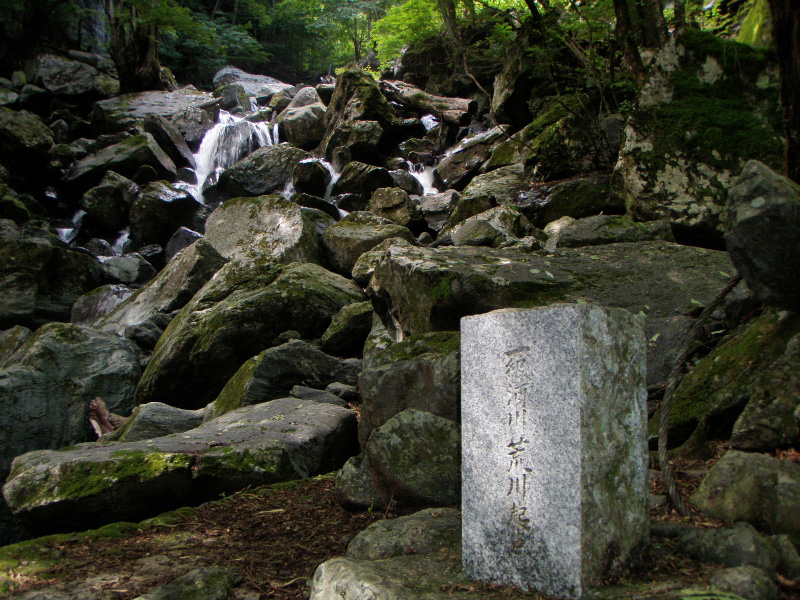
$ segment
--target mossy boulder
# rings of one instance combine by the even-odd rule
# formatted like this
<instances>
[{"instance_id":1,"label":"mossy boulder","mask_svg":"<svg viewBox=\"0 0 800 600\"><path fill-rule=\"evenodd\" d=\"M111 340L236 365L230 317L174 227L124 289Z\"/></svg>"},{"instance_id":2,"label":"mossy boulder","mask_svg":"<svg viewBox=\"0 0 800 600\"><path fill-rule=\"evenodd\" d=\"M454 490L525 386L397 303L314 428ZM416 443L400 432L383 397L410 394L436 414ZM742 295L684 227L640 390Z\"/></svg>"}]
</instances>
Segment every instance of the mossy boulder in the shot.
<instances>
[{"instance_id":1,"label":"mossy boulder","mask_svg":"<svg viewBox=\"0 0 800 600\"><path fill-rule=\"evenodd\" d=\"M41 450L17 457L3 490L4 496L14 511L34 533L40 534L89 528L117 521L136 521L181 506L192 506L247 487L304 478L340 467L355 450L356 415L350 410L331 405L286 398L233 411L190 431L145 441L82 445L60 451Z\"/></svg>"},{"instance_id":2,"label":"mossy boulder","mask_svg":"<svg viewBox=\"0 0 800 600\"><path fill-rule=\"evenodd\" d=\"M800 431L794 415L798 405L798 348L800 337L800 317L795 313L766 314L751 323L700 361L684 378L676 389L670 413L669 437L671 445L680 445L701 425L703 435L719 431L728 432L735 422L738 426L736 437L738 447L750 450L770 449L800 441ZM659 411L651 418L650 431L655 435L660 417Z\"/></svg>"},{"instance_id":3,"label":"mossy boulder","mask_svg":"<svg viewBox=\"0 0 800 600\"><path fill-rule=\"evenodd\" d=\"M89 189L81 198L80 205L89 217L107 229L119 231L127 224L130 208L139 190L138 185L129 179L109 170L103 177L98 186Z\"/></svg>"},{"instance_id":4,"label":"mossy boulder","mask_svg":"<svg viewBox=\"0 0 800 600\"><path fill-rule=\"evenodd\" d=\"M361 120L342 122L325 137L319 149L320 154L324 155L327 160L332 160L336 148L346 148L350 153L353 159L368 163L374 163L381 159L380 146L384 131L380 124L376 121Z\"/></svg>"},{"instance_id":5,"label":"mossy boulder","mask_svg":"<svg viewBox=\"0 0 800 600\"><path fill-rule=\"evenodd\" d=\"M156 142L152 135L146 133L132 136L118 143L107 146L96 152L74 163L70 168L65 180L71 187L83 190L98 185L108 171L112 171L132 179L143 165L153 168L158 178L168 181L175 181L177 177L177 170L175 164Z\"/></svg>"},{"instance_id":6,"label":"mossy boulder","mask_svg":"<svg viewBox=\"0 0 800 600\"><path fill-rule=\"evenodd\" d=\"M133 411L130 417L120 429L106 435L103 439L112 439L116 441L133 441L146 440L186 431L196 428L202 424L204 415L204 409L190 410L180 409L162 403L154 402L137 406Z\"/></svg>"},{"instance_id":7,"label":"mossy boulder","mask_svg":"<svg viewBox=\"0 0 800 600\"><path fill-rule=\"evenodd\" d=\"M0 111L0 158L17 164L21 161L37 160L46 162L46 153L53 144L53 133L38 116L25 110L17 111L2 107Z\"/></svg>"},{"instance_id":8,"label":"mossy boulder","mask_svg":"<svg viewBox=\"0 0 800 600\"><path fill-rule=\"evenodd\" d=\"M0 460L0 478L5 477L13 457L35 449L58 448L91 439L92 435L88 420L88 405L95 396L102 398L110 410L119 414L128 414L132 408L135 387L141 374L137 350L129 341L112 334L104 333L79 325L59 323L51 323L41 327L20 346L6 361L0 374L0 393L3 399L0 409L0 435L4 440Z\"/></svg>"},{"instance_id":9,"label":"mossy boulder","mask_svg":"<svg viewBox=\"0 0 800 600\"><path fill-rule=\"evenodd\" d=\"M488 170L519 163L531 168L539 181L548 181L567 177L610 166L611 155L600 142L603 136L598 119L587 108L588 98L576 94L548 98L540 101L542 105L537 116L529 125L494 147L484 169Z\"/></svg>"},{"instance_id":10,"label":"mossy boulder","mask_svg":"<svg viewBox=\"0 0 800 600\"><path fill-rule=\"evenodd\" d=\"M214 199L219 201L240 197L250 197L281 192L291 180L293 172L299 162L310 157L307 151L285 144L262 147L250 154L222 173L219 178L218 184L209 192Z\"/></svg>"},{"instance_id":11,"label":"mossy boulder","mask_svg":"<svg viewBox=\"0 0 800 600\"><path fill-rule=\"evenodd\" d=\"M611 194L608 175L596 175L594 176L581 176L550 186L539 194L529 193L526 203L520 203L524 211L536 226L542 228L551 222L567 216L577 219L601 214L624 214L625 210L624 204L618 196Z\"/></svg>"},{"instance_id":12,"label":"mossy boulder","mask_svg":"<svg viewBox=\"0 0 800 600\"><path fill-rule=\"evenodd\" d=\"M286 140L292 145L309 150L317 146L325 135L325 120L326 108L313 87L307 87L302 89L294 96L289 104L279 115L277 121Z\"/></svg>"},{"instance_id":13,"label":"mossy boulder","mask_svg":"<svg viewBox=\"0 0 800 600\"><path fill-rule=\"evenodd\" d=\"M764 52L746 45L721 39L709 33L687 27L655 57L650 77L626 126L626 139L612 177L612 188L624 200L629 214L638 220L670 219L676 229L676 235L720 243L724 227L724 209L729 189L747 161L756 159L779 171L783 162L784 141L777 83L777 71Z\"/></svg>"},{"instance_id":14,"label":"mossy boulder","mask_svg":"<svg viewBox=\"0 0 800 600\"><path fill-rule=\"evenodd\" d=\"M407 409L393 417L372 433L364 449L376 489L386 503L393 499L401 505L412 505L417 504L443 506L460 503L461 493L461 440L459 423L416 409Z\"/></svg>"},{"instance_id":15,"label":"mossy boulder","mask_svg":"<svg viewBox=\"0 0 800 600\"><path fill-rule=\"evenodd\" d=\"M326 190L331 180L331 173L318 159L304 159L294 168L292 180L295 190L299 193L312 195L322 198L325 196Z\"/></svg>"},{"instance_id":16,"label":"mossy boulder","mask_svg":"<svg viewBox=\"0 0 800 600\"><path fill-rule=\"evenodd\" d=\"M377 354L359 377L359 387L362 398L359 426L359 439L363 448L372 432L397 414L409 408L419 409L455 422L460 421L460 337L458 332L436 332L411 336Z\"/></svg>"},{"instance_id":17,"label":"mossy boulder","mask_svg":"<svg viewBox=\"0 0 800 600\"><path fill-rule=\"evenodd\" d=\"M518 251L468 247L444 248L388 248L376 268L368 289L379 314L386 316L385 323L398 339L411 334L458 329L460 317L506 307L533 307L559 302L584 302L623 308L655 318L692 313L697 302L706 304L722 289L733 271L726 253L663 242L640 242L611 244L597 247L558 250L553 256L530 255Z\"/></svg>"},{"instance_id":18,"label":"mossy boulder","mask_svg":"<svg viewBox=\"0 0 800 600\"><path fill-rule=\"evenodd\" d=\"M367 210L380 217L386 218L401 226L419 228L422 218L418 201L413 200L406 191L398 187L376 189L372 195Z\"/></svg>"},{"instance_id":19,"label":"mossy boulder","mask_svg":"<svg viewBox=\"0 0 800 600\"><path fill-rule=\"evenodd\" d=\"M415 241L413 234L410 230L394 223L388 219L379 217L369 212L356 211L352 213L325 231L321 237L321 241L327 253L328 260L335 271L350 276L356 262L361 255L371 250L384 240L399 237L411 242Z\"/></svg>"},{"instance_id":20,"label":"mossy boulder","mask_svg":"<svg viewBox=\"0 0 800 600\"><path fill-rule=\"evenodd\" d=\"M140 326L152 320L157 315L168 315L182 308L190 301L196 292L200 290L227 261L207 241L199 240L179 253L155 278L105 315L97 319L94 324L102 330L124 335L129 328Z\"/></svg>"},{"instance_id":21,"label":"mossy boulder","mask_svg":"<svg viewBox=\"0 0 800 600\"><path fill-rule=\"evenodd\" d=\"M0 238L0 328L10 327L14 325L37 326L49 321L68 321L73 304L82 295L96 288L103 283L102 268L95 258L85 253L74 251L43 238L17 239Z\"/></svg>"},{"instance_id":22,"label":"mossy boulder","mask_svg":"<svg viewBox=\"0 0 800 600\"><path fill-rule=\"evenodd\" d=\"M102 70L84 62L52 54L40 54L28 67L29 82L42 87L48 92L67 101L96 100L113 96L119 92L119 82Z\"/></svg>"},{"instance_id":23,"label":"mossy boulder","mask_svg":"<svg viewBox=\"0 0 800 600\"><path fill-rule=\"evenodd\" d=\"M15 326L0 332L0 369L4 366L6 362L24 343L33 333L30 329L20 326Z\"/></svg>"},{"instance_id":24,"label":"mossy boulder","mask_svg":"<svg viewBox=\"0 0 800 600\"><path fill-rule=\"evenodd\" d=\"M435 194L428 194L420 199L420 210L425 221L429 229L436 232L441 231L445 226L451 214L456 207L460 199L461 195L456 190L448 190L444 192Z\"/></svg>"},{"instance_id":25,"label":"mossy boulder","mask_svg":"<svg viewBox=\"0 0 800 600\"><path fill-rule=\"evenodd\" d=\"M366 288L373 273L375 268L383 256L384 251L390 247L395 245L403 247L411 247L417 245L402 237L392 237L381 242L370 250L361 254L353 267L351 274L356 283L363 288Z\"/></svg>"},{"instance_id":26,"label":"mossy boulder","mask_svg":"<svg viewBox=\"0 0 800 600\"><path fill-rule=\"evenodd\" d=\"M362 352L364 343L371 329L373 316L372 302L366 301L365 302L355 303L342 308L332 319L331 323L321 337L321 346L324 351L337 356L360 356Z\"/></svg>"},{"instance_id":27,"label":"mossy boulder","mask_svg":"<svg viewBox=\"0 0 800 600\"><path fill-rule=\"evenodd\" d=\"M359 365L333 357L301 340L294 340L266 350L246 362L227 383L213 403L206 408L204 420L212 419L237 408L261 403L288 396L295 386L323 389L331 383L338 382L350 385L355 384L359 369Z\"/></svg>"},{"instance_id":28,"label":"mossy boulder","mask_svg":"<svg viewBox=\"0 0 800 600\"><path fill-rule=\"evenodd\" d=\"M800 465L764 454L729 451L714 465L690 499L693 504L709 517L731 522L744 521L767 533L778 534L787 534L796 541L800 535L800 514L796 509L800 501Z\"/></svg>"},{"instance_id":29,"label":"mossy boulder","mask_svg":"<svg viewBox=\"0 0 800 600\"><path fill-rule=\"evenodd\" d=\"M229 199L217 208L207 219L205 240L227 259L248 259L271 258L281 263L302 262L323 263L323 256L314 224L297 203L285 199L278 195Z\"/></svg>"},{"instance_id":30,"label":"mossy boulder","mask_svg":"<svg viewBox=\"0 0 800 600\"><path fill-rule=\"evenodd\" d=\"M256 262L234 261L226 264L175 317L159 341L137 389L137 401L141 403L159 401L183 408L200 408L214 400L227 382L245 361L269 347L277 336L288 329L294 329L306 338L318 337L326 330L332 317L344 306L364 299L362 292L354 283L313 264L293 263L287 267L265 259Z\"/></svg>"},{"instance_id":31,"label":"mossy boulder","mask_svg":"<svg viewBox=\"0 0 800 600\"><path fill-rule=\"evenodd\" d=\"M455 226L449 232L452 239L453 245L488 246L497 247L509 241L518 239L529 235L533 229L531 224L518 208L512 206L498 206L469 218Z\"/></svg>"},{"instance_id":32,"label":"mossy boulder","mask_svg":"<svg viewBox=\"0 0 800 600\"><path fill-rule=\"evenodd\" d=\"M193 228L198 217L203 211L203 206L187 191L164 181L155 181L144 186L130 208L129 214L130 226L130 238L136 247L153 244L164 247L179 227Z\"/></svg>"}]
</instances>

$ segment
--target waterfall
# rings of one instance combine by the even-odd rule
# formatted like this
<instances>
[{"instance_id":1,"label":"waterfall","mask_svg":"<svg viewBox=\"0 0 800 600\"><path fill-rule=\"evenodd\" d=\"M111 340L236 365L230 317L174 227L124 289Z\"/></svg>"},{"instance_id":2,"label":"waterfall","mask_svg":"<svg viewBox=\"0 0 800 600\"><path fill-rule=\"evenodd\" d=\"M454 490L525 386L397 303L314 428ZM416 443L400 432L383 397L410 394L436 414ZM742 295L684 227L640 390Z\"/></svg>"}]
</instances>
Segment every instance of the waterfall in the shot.
<instances>
[{"instance_id":1,"label":"waterfall","mask_svg":"<svg viewBox=\"0 0 800 600\"><path fill-rule=\"evenodd\" d=\"M408 163L409 165L409 171L420 183L423 187L423 196L435 194L439 191L433 184L434 166L428 165Z\"/></svg>"},{"instance_id":2,"label":"waterfall","mask_svg":"<svg viewBox=\"0 0 800 600\"><path fill-rule=\"evenodd\" d=\"M80 230L81 223L83 218L87 213L84 211L79 209L70 220L72 227L66 227L54 228L57 235L61 240L67 244L71 244L76 238Z\"/></svg>"},{"instance_id":3,"label":"waterfall","mask_svg":"<svg viewBox=\"0 0 800 600\"><path fill-rule=\"evenodd\" d=\"M115 253L115 255L119 256L123 255L126 246L129 240L130 231L130 227L127 227L122 230L112 246L112 248Z\"/></svg>"},{"instance_id":4,"label":"waterfall","mask_svg":"<svg viewBox=\"0 0 800 600\"><path fill-rule=\"evenodd\" d=\"M239 160L260 147L274 144L268 123L258 122L253 122L232 115L225 111L220 111L219 122L210 130L206 133L196 154L195 153L198 199L202 202L202 191L206 183L214 183L222 171L232 166Z\"/></svg>"}]
</instances>

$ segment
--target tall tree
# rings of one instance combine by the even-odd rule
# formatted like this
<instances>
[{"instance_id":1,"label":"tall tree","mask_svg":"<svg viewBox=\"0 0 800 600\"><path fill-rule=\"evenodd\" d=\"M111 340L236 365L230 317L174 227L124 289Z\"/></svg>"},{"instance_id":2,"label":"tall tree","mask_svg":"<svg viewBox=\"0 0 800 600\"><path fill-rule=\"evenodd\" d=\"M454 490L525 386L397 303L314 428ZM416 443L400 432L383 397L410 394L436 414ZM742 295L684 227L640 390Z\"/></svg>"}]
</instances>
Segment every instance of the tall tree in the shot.
<instances>
[{"instance_id":1,"label":"tall tree","mask_svg":"<svg viewBox=\"0 0 800 600\"><path fill-rule=\"evenodd\" d=\"M773 32L779 65L781 92L781 98L787 142L785 171L788 177L794 181L800 183L800 3L795 0L769 0L773 24Z\"/></svg>"},{"instance_id":2,"label":"tall tree","mask_svg":"<svg viewBox=\"0 0 800 600\"><path fill-rule=\"evenodd\" d=\"M617 42L622 50L623 57L632 79L637 88L641 88L646 79L646 71L639 52L634 33L629 7L627 0L614 0L614 9L616 20L616 34Z\"/></svg>"}]
</instances>

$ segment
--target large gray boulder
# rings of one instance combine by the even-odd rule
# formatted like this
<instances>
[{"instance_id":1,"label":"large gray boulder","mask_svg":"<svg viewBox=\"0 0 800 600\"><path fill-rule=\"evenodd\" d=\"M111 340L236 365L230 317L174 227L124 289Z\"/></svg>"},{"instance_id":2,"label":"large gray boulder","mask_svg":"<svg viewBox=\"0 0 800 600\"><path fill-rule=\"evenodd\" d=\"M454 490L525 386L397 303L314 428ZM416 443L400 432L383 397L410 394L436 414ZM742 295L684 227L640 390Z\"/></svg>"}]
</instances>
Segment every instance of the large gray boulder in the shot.
<instances>
[{"instance_id":1,"label":"large gray boulder","mask_svg":"<svg viewBox=\"0 0 800 600\"><path fill-rule=\"evenodd\" d=\"M468 137L452 148L434 170L434 182L439 189L448 189L453 188L461 191L477 173L482 164L489 158L493 144L505 136L505 129L499 126L485 132Z\"/></svg>"},{"instance_id":2,"label":"large gray boulder","mask_svg":"<svg viewBox=\"0 0 800 600\"><path fill-rule=\"evenodd\" d=\"M58 96L68 101L93 100L112 96L119 92L119 82L108 74L87 63L51 54L41 54L28 67L28 83L41 87L51 94Z\"/></svg>"},{"instance_id":3,"label":"large gray boulder","mask_svg":"<svg viewBox=\"0 0 800 600\"><path fill-rule=\"evenodd\" d=\"M363 162L374 162L379 159L380 155L379 149L384 130L377 121L360 120L340 123L332 132L325 137L324 142L320 147L319 152L329 161L333 160L334 152L337 148L346 148L355 160Z\"/></svg>"},{"instance_id":4,"label":"large gray boulder","mask_svg":"<svg viewBox=\"0 0 800 600\"><path fill-rule=\"evenodd\" d=\"M70 322L81 325L92 325L100 319L112 311L131 296L135 291L129 287L121 284L106 284L91 291L77 299L72 308Z\"/></svg>"},{"instance_id":5,"label":"large gray boulder","mask_svg":"<svg viewBox=\"0 0 800 600\"><path fill-rule=\"evenodd\" d=\"M407 409L393 417L372 433L364 449L376 489L386 503L392 499L403 505L423 504L444 506L459 503L461 496L461 440L459 424L417 409Z\"/></svg>"},{"instance_id":6,"label":"large gray boulder","mask_svg":"<svg viewBox=\"0 0 800 600\"><path fill-rule=\"evenodd\" d=\"M800 513L796 510L800 502L800 465L763 454L747 453L731 450L714 465L690 499L693 504L708 516L725 521L744 521L765 532L778 534L785 533L791 536L800 535Z\"/></svg>"},{"instance_id":7,"label":"large gray boulder","mask_svg":"<svg viewBox=\"0 0 800 600\"><path fill-rule=\"evenodd\" d=\"M230 66L226 66L216 72L213 78L213 87L218 88L225 85L233 84L237 84L241 85L249 96L263 97L267 93L273 94L283 89L288 89L293 87L274 78L264 75L248 73L238 68Z\"/></svg>"},{"instance_id":8,"label":"large gray boulder","mask_svg":"<svg viewBox=\"0 0 800 600\"><path fill-rule=\"evenodd\" d=\"M374 166L357 161L351 161L343 168L340 176L333 188L333 194L355 194L361 197L366 202L378 188L394 187L395 183L389 171L383 168Z\"/></svg>"},{"instance_id":9,"label":"large gray boulder","mask_svg":"<svg viewBox=\"0 0 800 600\"><path fill-rule=\"evenodd\" d=\"M347 216L334 225L328 228L321 237L321 242L327 254L327 258L335 271L349 276L359 257L385 240L393 238L402 238L411 243L415 241L413 233L405 227L396 224L388 219L379 217L369 212L357 211Z\"/></svg>"},{"instance_id":10,"label":"large gray boulder","mask_svg":"<svg viewBox=\"0 0 800 600\"><path fill-rule=\"evenodd\" d=\"M154 402L137 406L124 426L106 436L117 441L126 441L130 442L155 438L190 430L200 426L204 419L204 409L190 410L181 409L158 402Z\"/></svg>"},{"instance_id":11,"label":"large gray boulder","mask_svg":"<svg viewBox=\"0 0 800 600\"><path fill-rule=\"evenodd\" d=\"M172 122L162 115L154 114L150 114L144 119L143 126L145 132L150 133L158 144L168 155L172 160L177 168L186 167L192 169L196 168L194 156L182 134Z\"/></svg>"},{"instance_id":12,"label":"large gray boulder","mask_svg":"<svg viewBox=\"0 0 800 600\"><path fill-rule=\"evenodd\" d=\"M728 191L727 220L725 239L732 261L758 299L766 304L794 311L800 311L800 243L800 186L775 172L762 163L754 160L746 164L737 183Z\"/></svg>"},{"instance_id":13,"label":"large gray boulder","mask_svg":"<svg viewBox=\"0 0 800 600\"><path fill-rule=\"evenodd\" d=\"M26 111L15 111L0 106L0 159L16 162L37 159L46 163L45 157L47 152L53 144L53 133L42 121L37 115Z\"/></svg>"},{"instance_id":14,"label":"large gray boulder","mask_svg":"<svg viewBox=\"0 0 800 600\"><path fill-rule=\"evenodd\" d=\"M152 321L155 316L160 314L167 315L182 308L189 302L196 292L200 290L227 261L207 241L199 240L180 253L150 282L107 314L96 321L94 325L104 331L125 335L128 330Z\"/></svg>"},{"instance_id":15,"label":"large gray boulder","mask_svg":"<svg viewBox=\"0 0 800 600\"><path fill-rule=\"evenodd\" d=\"M359 425L359 440L362 447L366 444L372 432L397 414L409 408L418 409L458 423L460 419L460 337L458 332L436 332L427 334L413 335L377 354L369 365L359 376L359 387L362 398Z\"/></svg>"},{"instance_id":16,"label":"large gray boulder","mask_svg":"<svg viewBox=\"0 0 800 600\"><path fill-rule=\"evenodd\" d=\"M673 242L674 238L668 219L641 223L636 222L626 216L606 215L597 215L574 220L564 227L559 229L558 233L547 240L547 249L588 246L594 246L613 243L661 240Z\"/></svg>"},{"instance_id":17,"label":"large gray boulder","mask_svg":"<svg viewBox=\"0 0 800 600\"><path fill-rule=\"evenodd\" d=\"M378 313L391 316L387 323L399 339L409 334L458 329L460 317L485 312L499 308L543 305L555 302L587 302L608 306L625 308L635 313L643 312L648 318L661 318L678 314L690 314L696 305L710 302L724 286L733 270L726 253L663 242L641 242L612 244L584 249L563 249L550 256L529 255L518 251L467 247L429 249L392 247L386 250L371 279L369 292L378 306Z\"/></svg>"},{"instance_id":18,"label":"large gray boulder","mask_svg":"<svg viewBox=\"0 0 800 600\"><path fill-rule=\"evenodd\" d=\"M130 208L139 190L138 186L131 180L112 171L108 171L103 177L98 186L89 189L81 198L80 205L87 215L104 227L111 230L119 231L126 225Z\"/></svg>"},{"instance_id":19,"label":"large gray boulder","mask_svg":"<svg viewBox=\"0 0 800 600\"><path fill-rule=\"evenodd\" d=\"M637 220L669 219L677 231L675 235L721 243L724 230L724 211L729 189L747 161L752 158L779 170L783 162L783 133L776 70L763 52L746 45L716 38L712 33L688 28L683 30L655 55L647 83L641 91L637 107L627 122L624 142L612 178L612 189L624 199L629 214Z\"/></svg>"},{"instance_id":20,"label":"large gray boulder","mask_svg":"<svg viewBox=\"0 0 800 600\"><path fill-rule=\"evenodd\" d=\"M302 340L294 340L266 350L246 362L228 382L213 403L207 407L204 419L208 420L240 407L258 404L279 398L288 396L295 386L323 389L328 385L335 382L351 385L356 383L360 366L357 361L345 361L326 354Z\"/></svg>"},{"instance_id":21,"label":"large gray boulder","mask_svg":"<svg viewBox=\"0 0 800 600\"><path fill-rule=\"evenodd\" d=\"M209 243L227 259L247 259L271 258L281 263L306 262L322 264L323 256L314 224L305 214L299 205L276 195L230 199L213 211L206 223L205 240Z\"/></svg>"},{"instance_id":22,"label":"large gray boulder","mask_svg":"<svg viewBox=\"0 0 800 600\"><path fill-rule=\"evenodd\" d=\"M317 146L325 134L325 118L326 108L313 86L300 89L287 107L280 114L277 121L286 140L292 145L306 149L311 149Z\"/></svg>"},{"instance_id":23,"label":"large gray boulder","mask_svg":"<svg viewBox=\"0 0 800 600\"><path fill-rule=\"evenodd\" d=\"M183 408L200 408L215 399L226 383L245 361L272 345L275 338L288 329L294 329L307 338L319 337L328 326L332 316L345 306L364 299L362 292L355 284L314 264L299 263L283 266L271 261L233 261L224 266L175 317L159 341L137 389L137 403L159 401Z\"/></svg>"},{"instance_id":24,"label":"large gray boulder","mask_svg":"<svg viewBox=\"0 0 800 600\"><path fill-rule=\"evenodd\" d=\"M213 103L214 97L206 92L199 91L192 86L187 86L178 90L168 91L148 91L122 95L97 102L93 105L92 122L97 129L105 133L114 133L128 129L142 119L151 114L157 114L170 120L188 109L199 109Z\"/></svg>"},{"instance_id":25,"label":"large gray boulder","mask_svg":"<svg viewBox=\"0 0 800 600\"><path fill-rule=\"evenodd\" d=\"M94 289L103 283L102 269L97 260L92 256L63 247L42 238L16 239L0 238L0 327L4 328L19 324L24 325L39 325L48 321L69 321L73 304L82 295Z\"/></svg>"},{"instance_id":26,"label":"large gray boulder","mask_svg":"<svg viewBox=\"0 0 800 600\"><path fill-rule=\"evenodd\" d=\"M159 178L169 181L175 181L177 177L177 170L175 164L156 142L152 135L146 133L130 137L120 142L106 147L74 163L67 174L65 181L73 186L86 188L98 185L108 171L112 171L129 178L133 178L139 168L146 165L153 168Z\"/></svg>"},{"instance_id":27,"label":"large gray boulder","mask_svg":"<svg viewBox=\"0 0 800 600\"><path fill-rule=\"evenodd\" d=\"M187 432L144 441L101 445L89 444L59 452L43 450L18 457L2 492L14 511L33 532L39 534L88 528L116 521L136 521L177 507L197 504L248 487L307 477L337 468L354 452L356 417L352 411L331 405L286 398L263 404L239 409Z\"/></svg>"},{"instance_id":28,"label":"large gray boulder","mask_svg":"<svg viewBox=\"0 0 800 600\"><path fill-rule=\"evenodd\" d=\"M217 200L224 200L237 197L258 196L281 192L291 180L293 172L299 162L310 157L307 151L285 144L262 147L250 154L225 171L220 175L218 184L213 190L213 197Z\"/></svg>"},{"instance_id":29,"label":"large gray boulder","mask_svg":"<svg viewBox=\"0 0 800 600\"><path fill-rule=\"evenodd\" d=\"M141 374L136 349L130 342L115 335L72 324L50 323L39 328L5 363L0 373L0 437L3 441L0 457L0 478L5 477L13 457L35 449L58 448L91 439L87 408L91 400L100 396L111 412L127 415L132 408L135 387Z\"/></svg>"},{"instance_id":30,"label":"large gray boulder","mask_svg":"<svg viewBox=\"0 0 800 600\"><path fill-rule=\"evenodd\" d=\"M486 246L497 247L509 241L516 240L530 234L533 229L529 220L515 206L499 206L478 214L469 218L455 226L450 232L453 245Z\"/></svg>"},{"instance_id":31,"label":"large gray boulder","mask_svg":"<svg viewBox=\"0 0 800 600\"><path fill-rule=\"evenodd\" d=\"M372 327L373 311L371 302L367 301L349 305L341 309L332 319L330 325L323 334L320 340L322 349L327 352L337 356L361 356L365 341Z\"/></svg>"}]
</instances>

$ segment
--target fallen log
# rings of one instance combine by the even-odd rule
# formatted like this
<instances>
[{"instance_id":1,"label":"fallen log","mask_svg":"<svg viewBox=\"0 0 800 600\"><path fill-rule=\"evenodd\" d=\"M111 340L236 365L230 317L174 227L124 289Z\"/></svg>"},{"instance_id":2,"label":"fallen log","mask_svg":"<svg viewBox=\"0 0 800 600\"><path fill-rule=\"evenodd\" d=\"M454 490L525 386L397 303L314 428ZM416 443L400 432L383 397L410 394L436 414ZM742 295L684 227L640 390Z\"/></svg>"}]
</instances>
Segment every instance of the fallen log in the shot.
<instances>
[{"instance_id":1,"label":"fallen log","mask_svg":"<svg viewBox=\"0 0 800 600\"><path fill-rule=\"evenodd\" d=\"M456 125L466 125L471 121L471 116L477 109L477 101L461 98L452 98L432 95L404 81L394 81L380 81L379 85L382 92L388 99L420 112L433 114L445 122Z\"/></svg>"}]
</instances>

